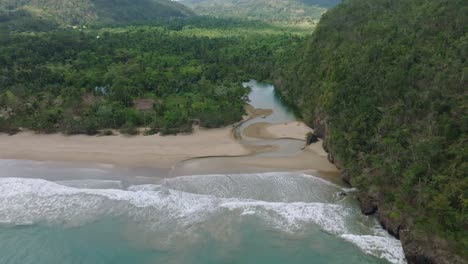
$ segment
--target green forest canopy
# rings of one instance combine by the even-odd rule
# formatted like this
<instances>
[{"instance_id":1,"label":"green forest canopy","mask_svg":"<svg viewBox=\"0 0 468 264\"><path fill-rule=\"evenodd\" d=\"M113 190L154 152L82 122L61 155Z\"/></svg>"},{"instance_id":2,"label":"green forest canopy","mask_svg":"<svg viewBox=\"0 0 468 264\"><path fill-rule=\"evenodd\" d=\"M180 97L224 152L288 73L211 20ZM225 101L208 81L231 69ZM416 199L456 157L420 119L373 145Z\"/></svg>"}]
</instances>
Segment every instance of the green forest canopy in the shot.
<instances>
[{"instance_id":1,"label":"green forest canopy","mask_svg":"<svg viewBox=\"0 0 468 264\"><path fill-rule=\"evenodd\" d=\"M352 183L363 191L383 197L384 204L382 210L392 211L391 217L430 236L445 238L457 251L467 254L468 242L468 132L468 103L467 99L468 75L467 55L468 51L468 6L465 0L412 0L349 0L326 13L312 36L284 68L277 81L286 100L300 107L305 121L312 125L319 119L326 121L328 125L327 146L338 160L352 176Z\"/></svg>"},{"instance_id":2,"label":"green forest canopy","mask_svg":"<svg viewBox=\"0 0 468 264\"><path fill-rule=\"evenodd\" d=\"M105 129L121 129L125 132L135 133L135 127L150 127L152 132L173 133L191 131L193 123L199 123L205 127L216 127L228 125L241 120L248 91L241 86L241 81L250 78L267 79L273 70L274 60L289 56L303 38L300 32L293 34L262 23L246 23L241 21L197 17L190 19L172 20L151 25L88 29L66 29L43 32L24 32L0 31L0 130L14 132L20 127L48 133L59 131L70 134L81 133L94 134Z\"/></svg>"}]
</instances>

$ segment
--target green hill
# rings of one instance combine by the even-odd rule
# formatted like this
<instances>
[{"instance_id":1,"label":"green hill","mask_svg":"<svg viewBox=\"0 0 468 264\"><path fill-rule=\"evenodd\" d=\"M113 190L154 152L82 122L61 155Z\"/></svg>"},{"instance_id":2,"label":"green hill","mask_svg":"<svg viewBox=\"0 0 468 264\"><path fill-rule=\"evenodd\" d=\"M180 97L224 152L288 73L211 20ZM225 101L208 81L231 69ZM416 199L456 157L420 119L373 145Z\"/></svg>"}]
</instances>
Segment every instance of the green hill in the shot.
<instances>
[{"instance_id":1,"label":"green hill","mask_svg":"<svg viewBox=\"0 0 468 264\"><path fill-rule=\"evenodd\" d=\"M65 26L71 25L102 24L123 23L172 17L183 17L191 15L192 11L182 5L172 1L166 0L81 0L77 1L67 0L5 0L0 2L0 10L4 10L2 13L4 18L6 13L18 19L18 17L47 21Z\"/></svg>"},{"instance_id":2,"label":"green hill","mask_svg":"<svg viewBox=\"0 0 468 264\"><path fill-rule=\"evenodd\" d=\"M376 210L380 220L391 232L400 237L409 261L413 263L466 263L452 253L456 252L467 258L468 238L468 102L467 98L468 76L467 54L468 50L468 2L463 0L348 0L326 13L312 36L276 80L286 100L300 107L304 120L316 128L317 133L326 138L326 147L330 152L330 158L347 171L342 175L361 191L360 198L365 212L372 213Z\"/></svg>"},{"instance_id":3,"label":"green hill","mask_svg":"<svg viewBox=\"0 0 468 264\"><path fill-rule=\"evenodd\" d=\"M181 3L185 4L193 9L197 14L222 17L244 18L269 22L273 22L293 24L302 24L307 25L314 24L328 8L337 4L341 0L182 0Z\"/></svg>"}]
</instances>

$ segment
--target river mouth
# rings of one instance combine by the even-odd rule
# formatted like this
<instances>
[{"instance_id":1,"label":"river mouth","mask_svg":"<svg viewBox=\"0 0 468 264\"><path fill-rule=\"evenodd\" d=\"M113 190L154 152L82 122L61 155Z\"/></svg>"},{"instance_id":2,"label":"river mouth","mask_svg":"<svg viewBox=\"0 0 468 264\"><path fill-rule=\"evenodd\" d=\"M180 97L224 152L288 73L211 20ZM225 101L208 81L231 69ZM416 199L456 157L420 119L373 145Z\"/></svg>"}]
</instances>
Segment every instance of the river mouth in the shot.
<instances>
[{"instance_id":1,"label":"river mouth","mask_svg":"<svg viewBox=\"0 0 468 264\"><path fill-rule=\"evenodd\" d=\"M102 165L91 167L77 167L29 161L3 161L2 167L11 169L0 173L0 263L51 264L60 263L201 263L293 263L405 263L400 242L386 233L374 218L362 215L352 194L353 190L343 186L333 165L323 163L324 157L311 150L301 150L305 143L299 139L262 139L245 136L243 129L258 122L281 123L295 120L294 115L275 99L273 86L252 81L245 84L252 86L251 103L255 108L267 108L273 104L271 115L252 119L244 123L238 128L241 143L256 147L251 155L239 157L208 157L188 160L180 163L169 171L128 170Z\"/></svg>"},{"instance_id":2,"label":"river mouth","mask_svg":"<svg viewBox=\"0 0 468 264\"><path fill-rule=\"evenodd\" d=\"M191 159L177 163L168 174L173 177L177 176L218 173L253 173L286 171L291 172L295 171L311 173L339 185L343 184L337 168L326 159L326 153L317 153L316 149L323 152L320 141L311 148L306 148L305 137L308 130L304 129L303 133L292 138L286 138L292 133L286 133L286 137L270 137L259 131L248 131L256 126L259 130L263 130L269 125L277 124L286 126L297 120L294 112L286 107L277 94L273 86L269 84L259 82L254 79L244 83L243 86L252 90L249 95L250 117L234 126L233 135L240 144L250 151L249 155L235 157L231 156L225 157L203 157Z\"/></svg>"}]
</instances>

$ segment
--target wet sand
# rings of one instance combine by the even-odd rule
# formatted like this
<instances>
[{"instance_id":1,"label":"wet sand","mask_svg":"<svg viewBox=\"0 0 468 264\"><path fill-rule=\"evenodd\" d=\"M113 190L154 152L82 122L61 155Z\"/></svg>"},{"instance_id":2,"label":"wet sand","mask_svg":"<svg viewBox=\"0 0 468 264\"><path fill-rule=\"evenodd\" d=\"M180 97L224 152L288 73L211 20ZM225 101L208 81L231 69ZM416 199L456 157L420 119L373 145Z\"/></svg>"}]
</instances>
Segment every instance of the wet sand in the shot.
<instances>
[{"instance_id":1,"label":"wet sand","mask_svg":"<svg viewBox=\"0 0 468 264\"><path fill-rule=\"evenodd\" d=\"M247 127L243 132L245 136L253 138L268 139L288 138L304 140L306 138L306 134L313 131L310 127L299 121L295 121L291 122L275 124L264 122L255 123Z\"/></svg>"},{"instance_id":2,"label":"wet sand","mask_svg":"<svg viewBox=\"0 0 468 264\"><path fill-rule=\"evenodd\" d=\"M247 154L251 152L236 141L232 135L232 127L217 129L200 129L189 135L165 136L134 136L130 137L121 135L113 136L88 136L84 135L68 136L57 134L46 135L26 132L11 136L0 134L0 159L13 159L43 161L57 161L112 164L124 166L170 168L179 161L202 156L238 156Z\"/></svg>"},{"instance_id":3,"label":"wet sand","mask_svg":"<svg viewBox=\"0 0 468 264\"><path fill-rule=\"evenodd\" d=\"M264 115L269 113L262 109L263 113L254 117L260 120L258 123L253 123L242 129L241 136L238 140L245 148L249 149L252 153L248 155L235 157L200 157L187 160L178 163L171 171L171 176L177 176L203 174L253 173L266 172L291 171L304 171L324 178L338 184L343 184L339 176L339 172L334 164L330 163L327 158L327 153L323 148L323 143L320 139L317 143L305 147L305 135L313 130L301 121L294 121L275 124L260 121Z\"/></svg>"},{"instance_id":4,"label":"wet sand","mask_svg":"<svg viewBox=\"0 0 468 264\"><path fill-rule=\"evenodd\" d=\"M303 171L313 175L321 177L337 184L342 184L342 180L339 176L339 172L334 164L330 163L327 158L327 154L323 149L321 140L293 154L272 156L263 156L260 151L253 155L234 157L202 157L191 159L178 163L171 171L170 176L198 175L209 174L227 174L250 173L272 172L285 171ZM273 146L266 152L277 153L278 149Z\"/></svg>"},{"instance_id":5,"label":"wet sand","mask_svg":"<svg viewBox=\"0 0 468 264\"><path fill-rule=\"evenodd\" d=\"M267 109L255 108L252 106L248 104L245 107L245 108L247 115L243 118L246 119L251 119L262 116L266 117L267 116L271 115L273 112L273 110L271 109Z\"/></svg>"}]
</instances>

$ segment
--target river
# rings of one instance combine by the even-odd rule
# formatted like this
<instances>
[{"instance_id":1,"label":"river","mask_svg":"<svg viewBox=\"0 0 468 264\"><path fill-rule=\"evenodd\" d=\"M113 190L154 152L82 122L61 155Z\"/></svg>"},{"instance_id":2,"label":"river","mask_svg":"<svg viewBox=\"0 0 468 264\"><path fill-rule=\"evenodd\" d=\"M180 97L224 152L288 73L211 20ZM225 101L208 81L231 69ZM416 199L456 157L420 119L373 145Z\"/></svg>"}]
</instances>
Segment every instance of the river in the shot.
<instances>
[{"instance_id":1,"label":"river","mask_svg":"<svg viewBox=\"0 0 468 264\"><path fill-rule=\"evenodd\" d=\"M265 159L284 158L294 159L302 154L303 141L291 139L274 140L249 138L242 133L247 126L260 122L281 123L295 120L294 114L286 108L275 95L273 86L252 81L243 84L251 87L250 102L253 107L274 109L272 115L249 120L237 128L240 143L260 149L246 157L206 157L179 162L171 171L143 169L124 169L106 165L84 166L46 162L0 160L0 264L57 264L80 263L95 264L143 263L212 264L237 263L290 263L405 263L400 242L386 233L373 217L362 215L350 189L329 178L337 177L324 172L272 166L268 167L254 165Z\"/></svg>"}]
</instances>

